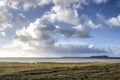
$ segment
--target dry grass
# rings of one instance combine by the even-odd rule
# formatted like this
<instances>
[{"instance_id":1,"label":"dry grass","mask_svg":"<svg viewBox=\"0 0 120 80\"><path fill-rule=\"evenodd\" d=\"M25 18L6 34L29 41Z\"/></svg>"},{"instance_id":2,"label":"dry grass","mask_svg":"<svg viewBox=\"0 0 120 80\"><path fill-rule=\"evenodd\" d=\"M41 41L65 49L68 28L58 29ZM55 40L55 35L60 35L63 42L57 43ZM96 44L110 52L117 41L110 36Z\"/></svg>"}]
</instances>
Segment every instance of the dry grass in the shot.
<instances>
[{"instance_id":1,"label":"dry grass","mask_svg":"<svg viewBox=\"0 0 120 80\"><path fill-rule=\"evenodd\" d=\"M0 65L0 80L31 80L71 80L69 79L74 80L120 80L120 63L114 62L96 62L80 63L9 63L1 62Z\"/></svg>"}]
</instances>

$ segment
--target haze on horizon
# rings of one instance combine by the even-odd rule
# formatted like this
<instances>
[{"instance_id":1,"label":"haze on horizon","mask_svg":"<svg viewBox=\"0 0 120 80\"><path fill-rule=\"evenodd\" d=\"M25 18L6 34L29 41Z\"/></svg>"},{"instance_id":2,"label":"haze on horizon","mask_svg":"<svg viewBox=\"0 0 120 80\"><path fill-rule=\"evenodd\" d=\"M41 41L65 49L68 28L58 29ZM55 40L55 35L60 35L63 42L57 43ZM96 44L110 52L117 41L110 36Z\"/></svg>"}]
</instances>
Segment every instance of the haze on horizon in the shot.
<instances>
[{"instance_id":1,"label":"haze on horizon","mask_svg":"<svg viewBox=\"0 0 120 80\"><path fill-rule=\"evenodd\" d=\"M120 0L0 0L0 57L53 57L78 56L83 56L102 55L115 56L120 57Z\"/></svg>"}]
</instances>

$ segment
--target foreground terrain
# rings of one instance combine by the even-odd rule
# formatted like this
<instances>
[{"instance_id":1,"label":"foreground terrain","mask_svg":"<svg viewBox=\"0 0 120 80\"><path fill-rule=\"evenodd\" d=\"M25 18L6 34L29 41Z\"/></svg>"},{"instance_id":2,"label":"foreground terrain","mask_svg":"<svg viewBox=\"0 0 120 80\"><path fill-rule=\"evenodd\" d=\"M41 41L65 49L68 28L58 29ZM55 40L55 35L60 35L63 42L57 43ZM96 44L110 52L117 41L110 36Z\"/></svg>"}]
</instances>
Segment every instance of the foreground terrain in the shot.
<instances>
[{"instance_id":1,"label":"foreground terrain","mask_svg":"<svg viewBox=\"0 0 120 80\"><path fill-rule=\"evenodd\" d=\"M81 63L14 63L0 62L0 80L120 80L120 63L114 62L97 62Z\"/></svg>"}]
</instances>

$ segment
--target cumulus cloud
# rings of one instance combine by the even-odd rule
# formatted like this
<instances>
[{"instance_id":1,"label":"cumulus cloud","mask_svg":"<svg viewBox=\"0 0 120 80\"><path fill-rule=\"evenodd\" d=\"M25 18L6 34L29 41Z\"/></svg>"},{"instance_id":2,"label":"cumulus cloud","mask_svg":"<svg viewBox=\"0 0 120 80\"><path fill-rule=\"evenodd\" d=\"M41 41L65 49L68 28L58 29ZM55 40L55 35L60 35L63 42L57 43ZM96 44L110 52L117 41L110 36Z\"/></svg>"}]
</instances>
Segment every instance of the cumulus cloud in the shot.
<instances>
[{"instance_id":1,"label":"cumulus cloud","mask_svg":"<svg viewBox=\"0 0 120 80\"><path fill-rule=\"evenodd\" d=\"M118 17L113 17L107 20L107 24L111 26L118 26L119 28L120 24L120 15L116 16Z\"/></svg>"},{"instance_id":2,"label":"cumulus cloud","mask_svg":"<svg viewBox=\"0 0 120 80\"><path fill-rule=\"evenodd\" d=\"M61 22L65 22L70 24L77 25L79 23L79 19L77 9L73 7L75 6L70 6L74 4L74 1L73 3L74 0L72 1L68 0L63 1L57 0L53 0L54 6L52 8L50 12L46 13L46 15L44 15L44 19L45 18L52 22L58 21ZM67 1L67 5L66 3Z\"/></svg>"},{"instance_id":3,"label":"cumulus cloud","mask_svg":"<svg viewBox=\"0 0 120 80\"><path fill-rule=\"evenodd\" d=\"M86 38L90 37L90 31L98 28L102 26L99 24L94 24L92 20L88 17L89 16L84 14L80 17L82 22L83 23L81 23L78 25L74 27L73 27L76 31L74 35L74 36L82 38Z\"/></svg>"},{"instance_id":4,"label":"cumulus cloud","mask_svg":"<svg viewBox=\"0 0 120 80\"><path fill-rule=\"evenodd\" d=\"M52 10L52 13L53 15L49 17L55 16L54 20L55 18L55 22L57 20L61 22L65 22L71 24L75 24L75 25L79 23L78 15L77 11L69 8L63 8L59 6L54 6ZM64 16L63 14L64 12ZM52 21L53 21L53 20L52 19Z\"/></svg>"},{"instance_id":5,"label":"cumulus cloud","mask_svg":"<svg viewBox=\"0 0 120 80\"><path fill-rule=\"evenodd\" d=\"M25 16L22 14L17 14L15 23L13 24L14 23L10 23L10 19L11 21L12 19L11 20L12 14L11 15L9 11L8 13L8 9L11 8L15 10L21 10L19 9L25 10L29 10L29 9L37 6L41 6L46 5L50 3L54 4L53 9L52 7L51 12L48 13L51 13L46 16L50 16L46 19L50 19L49 18L54 21L58 20L58 21L62 22L66 22L72 24L78 24L78 14L76 9L72 10L70 7L73 2L75 3L76 2L76 3L79 2L84 3L84 1L75 0L75 1L73 0L74 1L67 0L63 1L57 0L9 0L11 1L7 0L1 0L0 2L0 6L1 12L0 12L2 20L1 18L0 22L0 26L3 26L0 29L2 29L2 31L0 31L1 32L2 32L9 26L22 26L23 23L24 25L25 20ZM70 3L68 5L70 6L66 6L66 2ZM64 6L64 9L62 9L62 6ZM65 12L65 15L62 14ZM55 17L53 20L54 15ZM59 8L59 9L57 8L58 6ZM77 3L76 6L78 5ZM14 15L13 17L15 17ZM4 24L3 22L4 20ZM75 8L75 5L74 6ZM68 7L70 8L67 8ZM9 21L9 24L8 22ZM11 25L12 24L14 25Z\"/></svg>"},{"instance_id":6,"label":"cumulus cloud","mask_svg":"<svg viewBox=\"0 0 120 80\"><path fill-rule=\"evenodd\" d=\"M96 15L97 19L97 22L100 23L98 24L102 26L104 24L111 27L113 26L118 27L120 26L120 15L116 16L117 17L112 17L108 19L107 19L102 15L98 13Z\"/></svg>"},{"instance_id":7,"label":"cumulus cloud","mask_svg":"<svg viewBox=\"0 0 120 80\"><path fill-rule=\"evenodd\" d=\"M39 46L45 47L50 45L54 43L54 40L51 35L52 35L52 32L53 34L56 29L55 26L48 22L44 21L40 19L37 19L34 23L30 23L30 25L26 28L21 29L17 31L16 32L16 36L15 34L14 39L12 45L13 46L17 47L16 46L20 47L19 46L23 48L23 49L26 48L24 49L29 48L27 49L31 48L35 48L36 46L36 49L38 45ZM20 45L25 44L22 46ZM13 45L14 44L16 45Z\"/></svg>"},{"instance_id":8,"label":"cumulus cloud","mask_svg":"<svg viewBox=\"0 0 120 80\"><path fill-rule=\"evenodd\" d=\"M39 6L47 5L51 3L59 6L67 7L71 7L75 9L76 8L82 8L83 5L87 5L91 2L94 2L96 4L105 3L109 1L110 0L90 0L92 1L88 0L63 0L65 1L57 0L0 0L0 7L8 7L13 9L16 10L23 8L23 10L29 10L31 8Z\"/></svg>"},{"instance_id":9,"label":"cumulus cloud","mask_svg":"<svg viewBox=\"0 0 120 80\"><path fill-rule=\"evenodd\" d=\"M58 52L61 53L83 53L102 53L107 51L103 50L94 47L94 44L84 44L81 42L80 44L80 42L76 44L71 42L70 43L66 42L58 42L56 39L55 33L56 34L62 35L65 37L69 39L70 38L74 39L75 37L78 38L87 38L91 36L90 34L91 30L97 29L98 28L102 26L98 24L95 24L89 17L89 16L84 14L80 16L78 14L78 8L82 8L83 5L88 5L90 1L86 0L63 0L65 1L57 0L21 0L23 1L16 0L12 0L12 2L8 4L7 0L4 0L7 2L1 1L6 4L2 4L1 2L2 6L8 5L7 6L15 10L23 9L23 11L25 10L29 10L30 8L34 8L38 6L48 5L48 4L52 3L53 5L50 11L46 12L45 13L41 18L37 18L35 21L30 23L29 25L17 30L11 43L5 46L5 48L21 49L21 50L26 51L41 52L49 53L53 53L57 54ZM22 26L24 26L23 25L25 21L25 16L21 13L19 14L17 14L16 18L15 25ZM56 22L61 23L61 22L63 23L72 25L73 26L68 28L68 29L63 28L62 29L60 25L59 27L56 25L55 25ZM6 16L4 18L3 16L3 21L8 22L9 22L10 19ZM104 2L104 0L100 1L102 2L96 2L97 4L100 3ZM0 34L3 35L5 35L4 34L3 30ZM8 13L7 13L8 15L10 14ZM0 28L2 30L3 26L2 28ZM7 20L9 21L4 21ZM20 4L21 2L21 6ZM1 20L2 22L2 19Z\"/></svg>"},{"instance_id":10,"label":"cumulus cloud","mask_svg":"<svg viewBox=\"0 0 120 80\"><path fill-rule=\"evenodd\" d=\"M75 31L70 30L66 31L63 30L59 27L57 27L45 19L45 20L42 18L39 19L38 18L35 22L31 23L30 24L27 28L19 29L20 30L16 31L16 35L15 35L13 40L11 44L10 44L5 47L12 48L21 49L27 51L25 50L30 50L35 51L49 53L47 52L55 54L58 53L56 52L61 53L59 54L58 55L62 54L63 53L67 53L65 54L70 53L68 54L75 53L98 53L107 52L104 50L102 50L95 48L93 44L92 45L88 45L79 43L76 44L71 42L70 43L64 42L57 42L54 36L55 32L56 33L62 34L66 36L71 36L72 33L74 35L79 34L78 38L79 37L87 36L83 33L78 30L80 30L84 32L85 31L80 28L81 29L70 28L74 30ZM65 33L66 32L68 33Z\"/></svg>"}]
</instances>

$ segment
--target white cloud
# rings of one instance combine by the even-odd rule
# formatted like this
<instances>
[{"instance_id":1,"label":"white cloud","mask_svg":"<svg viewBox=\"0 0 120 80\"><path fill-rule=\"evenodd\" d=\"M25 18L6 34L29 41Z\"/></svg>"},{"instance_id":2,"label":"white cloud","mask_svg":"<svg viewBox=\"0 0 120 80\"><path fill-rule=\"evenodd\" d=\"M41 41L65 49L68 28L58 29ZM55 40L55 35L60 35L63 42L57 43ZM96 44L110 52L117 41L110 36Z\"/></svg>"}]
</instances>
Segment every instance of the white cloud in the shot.
<instances>
[{"instance_id":1,"label":"white cloud","mask_svg":"<svg viewBox=\"0 0 120 80\"><path fill-rule=\"evenodd\" d=\"M71 28L71 27L68 29L59 29L59 33L65 36L66 37L73 37L86 38L90 37L90 31L97 28L101 27L101 25L99 24L94 24L94 23L88 16L88 15L83 14L83 15L79 17L78 15L77 8L75 8L75 5L78 5L79 3L79 8L82 4L85 5L87 4L87 0L72 0L74 1L68 0L63 1L59 0L53 0L54 5L51 10L52 11L47 12L42 18L47 20L53 23L57 21L57 22L61 22L65 23L72 24L75 26ZM78 4L76 4L77 2Z\"/></svg>"},{"instance_id":2,"label":"white cloud","mask_svg":"<svg viewBox=\"0 0 120 80\"><path fill-rule=\"evenodd\" d=\"M75 32L73 36L75 36L81 38L86 38L90 37L90 34L91 30L97 29L98 28L102 26L99 24L94 24L92 20L88 17L88 15L83 14L80 18L80 19L82 22L78 25L72 28L75 29Z\"/></svg>"},{"instance_id":3,"label":"white cloud","mask_svg":"<svg viewBox=\"0 0 120 80\"><path fill-rule=\"evenodd\" d=\"M37 5L40 6L47 5L53 1L54 0L35 0L37 1Z\"/></svg>"},{"instance_id":4,"label":"white cloud","mask_svg":"<svg viewBox=\"0 0 120 80\"><path fill-rule=\"evenodd\" d=\"M79 16L77 10L78 12L78 8L82 8L82 5L87 5L89 1L87 0L63 0L65 1L57 0L23 0L22 3L23 12L25 10L29 10L30 8L34 8L38 6L48 5L48 4L52 3L53 5L50 11L46 12L41 18L37 18L35 21L30 23L29 25L17 30L15 35L11 43L3 47L8 48L18 50L28 51L29 53L29 51L37 53L39 52L48 53L53 53L58 55L62 55L60 53L82 53L99 53L106 52L105 50L101 50L94 47L94 44L85 44L79 43L75 44L71 42L70 43L66 42L57 42L56 37L55 39L55 34L64 35L67 39L68 37L73 38L75 37L80 38L86 38L90 37L90 31L99 28L100 26L99 24L95 24L88 16L89 15L83 15ZM25 16L21 13L19 14L17 14L15 24L15 26L23 26L23 25L25 21ZM73 27L69 27L69 29L65 29L60 27L62 26L57 27L53 24L56 22L60 22L70 24L72 24ZM19 6L20 1L15 1L13 0L13 4L12 2L11 5L7 5L7 6L16 10L22 9L21 8L20 4ZM2 21L9 22L11 18L11 17L7 16L8 12L7 13L1 20ZM1 35L3 35L5 29L2 30L2 28L6 28L4 27L1 28ZM6 4L2 5L3 6L9 3L3 2ZM9 21L4 21L7 20ZM57 54L58 51L59 53ZM100 1L99 3L101 3Z\"/></svg>"},{"instance_id":5,"label":"white cloud","mask_svg":"<svg viewBox=\"0 0 120 80\"><path fill-rule=\"evenodd\" d=\"M53 14L54 12L55 18L55 19L61 22L65 22L70 24L74 24L75 25L79 23L79 21L78 14L76 10L74 10L67 8L69 9L65 8L62 8L58 6L54 6L52 10ZM63 15L63 13L64 13L64 14Z\"/></svg>"},{"instance_id":6,"label":"white cloud","mask_svg":"<svg viewBox=\"0 0 120 80\"><path fill-rule=\"evenodd\" d=\"M63 1L63 2L58 0L58 1L55 0L54 5L51 10L50 12L46 13L46 15L44 15L44 19L45 18L52 22L58 21L61 22L65 22L70 24L77 25L79 23L79 19L77 10L75 9L72 8L74 7L70 8L70 6L69 7L68 4L69 5L71 4L69 2L71 1L66 2L69 3L67 4L63 3L66 1ZM68 7L65 7L67 6Z\"/></svg>"},{"instance_id":7,"label":"white cloud","mask_svg":"<svg viewBox=\"0 0 120 80\"><path fill-rule=\"evenodd\" d=\"M39 6L47 5L51 3L54 4L54 5L51 10L50 12L49 12L45 15L44 16L52 22L58 21L60 22L64 22L75 25L79 25L79 18L78 14L77 9L82 7L84 5L88 5L89 3L89 1L87 0L63 0L65 1L57 0L0 0L0 8L1 10L0 15L1 13L0 18L1 16L0 25L4 26L2 25L10 25L12 26L11 23L8 23L11 19L12 14L11 14L6 10L9 8L11 8L15 10L29 10L31 8ZM22 26L19 24L24 23L25 19L25 16L21 15L18 14L17 16L17 20L15 24L15 26L17 25ZM6 26L1 28L3 29L3 28L5 29L1 31L3 31L6 29L4 28L8 28ZM92 22L90 22L88 23L94 26ZM103 0L101 1L99 2L106 2ZM3 24L3 20L4 22L7 22L7 23L5 23ZM64 12L64 16L63 14ZM14 15L13 17L15 17Z\"/></svg>"},{"instance_id":8,"label":"white cloud","mask_svg":"<svg viewBox=\"0 0 120 80\"><path fill-rule=\"evenodd\" d=\"M27 28L20 29L16 31L16 36L15 34L13 41L12 39L12 43L5 46L6 48L21 49L24 51L28 51L30 50L34 52L39 51L37 52L50 53L57 55L62 55L62 53L66 53L67 55L75 53L81 54L82 53L97 53L106 52L106 51L95 48L93 44L89 45L78 43L77 44L70 42L71 43L65 42L58 42L56 41L54 36L53 35L57 33L65 35L67 35L71 34L72 31L66 31L69 33L63 33L61 32L65 30L60 29L62 28L60 26L59 28L52 24L48 21L45 18L45 21L42 17L42 19L37 19L35 22L31 23L30 24ZM82 31L86 33L88 32L85 32L86 30L84 31L84 30L80 28L81 29L75 29L73 28L75 32L74 33L73 35L78 34L82 36L77 36L83 38L84 34L79 31L76 30L80 30Z\"/></svg>"},{"instance_id":9,"label":"white cloud","mask_svg":"<svg viewBox=\"0 0 120 80\"><path fill-rule=\"evenodd\" d=\"M4 8L7 4L7 0L0 0L0 9Z\"/></svg>"},{"instance_id":10,"label":"white cloud","mask_svg":"<svg viewBox=\"0 0 120 80\"><path fill-rule=\"evenodd\" d=\"M86 0L63 0L65 1L57 0L0 0L0 7L7 7L11 8L15 10L19 10L19 9L23 8L23 10L30 10L28 9L33 8L39 6L49 5L50 3L54 3L52 4L57 5L65 8L66 6L66 8L70 7L75 9L82 8L83 8L83 5L87 5L91 2L93 2L97 4L101 3L105 3L109 1L110 0L90 0L92 1Z\"/></svg>"},{"instance_id":11,"label":"white cloud","mask_svg":"<svg viewBox=\"0 0 120 80\"><path fill-rule=\"evenodd\" d=\"M26 10L27 10L32 7L35 7L37 2L35 1L37 0L23 0L24 4L23 2L23 9Z\"/></svg>"},{"instance_id":12,"label":"white cloud","mask_svg":"<svg viewBox=\"0 0 120 80\"><path fill-rule=\"evenodd\" d=\"M3 8L7 8L5 9L10 8L17 10L20 9L20 2L23 0L0 0L0 8L2 9Z\"/></svg>"},{"instance_id":13,"label":"white cloud","mask_svg":"<svg viewBox=\"0 0 120 80\"><path fill-rule=\"evenodd\" d=\"M16 35L15 36L12 44L10 45L13 47L19 47L24 49L22 50L27 49L32 49L36 47L36 49L39 45L40 47L38 48L42 47L46 47L54 43L54 40L51 35L52 35L53 32L54 34L55 28L56 30L55 26L48 22L44 21L40 19L37 19L34 23L30 23L30 25L26 28L21 29L16 31Z\"/></svg>"},{"instance_id":14,"label":"white cloud","mask_svg":"<svg viewBox=\"0 0 120 80\"><path fill-rule=\"evenodd\" d=\"M0 36L6 36L6 33L4 32L0 32Z\"/></svg>"},{"instance_id":15,"label":"white cloud","mask_svg":"<svg viewBox=\"0 0 120 80\"><path fill-rule=\"evenodd\" d=\"M107 20L106 23L111 26L116 26L120 27L120 15L116 16L118 17L113 17Z\"/></svg>"}]
</instances>

